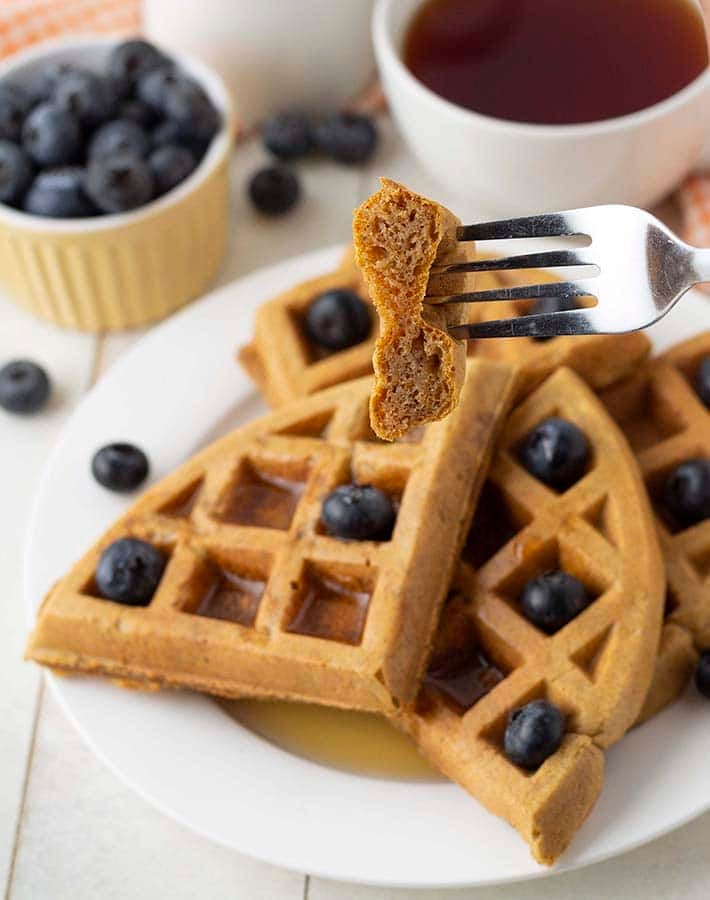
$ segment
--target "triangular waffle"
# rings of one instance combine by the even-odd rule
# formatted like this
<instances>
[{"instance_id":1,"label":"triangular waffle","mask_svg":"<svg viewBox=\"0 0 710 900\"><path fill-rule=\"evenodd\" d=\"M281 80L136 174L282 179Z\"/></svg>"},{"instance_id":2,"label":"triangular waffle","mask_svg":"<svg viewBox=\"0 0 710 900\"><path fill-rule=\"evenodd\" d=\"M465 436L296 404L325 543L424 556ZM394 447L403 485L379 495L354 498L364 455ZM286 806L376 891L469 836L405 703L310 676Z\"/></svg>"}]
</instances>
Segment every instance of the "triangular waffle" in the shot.
<instances>
[{"instance_id":1,"label":"triangular waffle","mask_svg":"<svg viewBox=\"0 0 710 900\"><path fill-rule=\"evenodd\" d=\"M698 396L693 386L700 362L710 356L710 331L675 346L659 358L649 361L633 378L602 394L603 400L624 431L631 445L652 500L658 511L656 518L664 558L668 583L664 625L656 670L641 716L643 722L676 698L688 681L698 661L698 652L710 647L710 520L704 520L691 527L679 528L664 515L659 494L666 477L677 465L692 458L710 458L710 412Z\"/></svg>"},{"instance_id":2,"label":"triangular waffle","mask_svg":"<svg viewBox=\"0 0 710 900\"><path fill-rule=\"evenodd\" d=\"M329 290L338 289L353 290L370 303L359 269L355 264L353 250L349 247L336 271L301 283L260 306L256 315L253 338L250 344L239 349L238 360L258 386L269 404L276 407L295 399L370 373L372 369L371 361L376 335L376 325L374 311L372 333L367 340L342 351L328 352L314 345L308 338L302 323L303 314L315 297Z\"/></svg>"},{"instance_id":3,"label":"triangular waffle","mask_svg":"<svg viewBox=\"0 0 710 900\"><path fill-rule=\"evenodd\" d=\"M548 865L560 856L592 808L603 785L604 749L621 737L637 717L651 679L660 630L664 589L663 566L647 496L629 447L598 399L570 369L555 372L514 411L502 434L446 606L416 712L397 717L427 757L450 778L463 786L492 812L510 821L528 842L536 859ZM549 416L560 416L580 426L591 446L591 460L586 474L564 493L556 493L526 471L517 460L517 446L534 427ZM533 774L515 766L502 752L502 737L511 710L543 697L560 706L567 718L567 733L560 748ZM574 619L550 637L524 618L517 600L525 581L558 567L581 580L594 600ZM464 669L446 665L463 659Z\"/></svg>"},{"instance_id":4,"label":"triangular waffle","mask_svg":"<svg viewBox=\"0 0 710 900\"><path fill-rule=\"evenodd\" d=\"M651 346L648 337L638 332L629 334L604 335L563 336L545 340L525 338L483 339L469 342L469 354L499 360L520 367L517 395L524 397L557 368L566 366L574 370L595 390L603 389L631 375L649 354ZM479 274L475 290L493 290L500 286L514 287L558 281L557 277L544 270L510 270ZM515 317L531 311L531 302L497 301L499 302L470 304L469 322Z\"/></svg>"},{"instance_id":5,"label":"triangular waffle","mask_svg":"<svg viewBox=\"0 0 710 900\"><path fill-rule=\"evenodd\" d=\"M509 366L472 360L457 413L403 443L385 444L374 438L367 421L371 378L361 379L289 405L211 445L148 491L48 594L28 646L27 657L59 670L101 674L138 685L184 687L225 696L274 696L384 712L413 701L447 587L499 429L508 408L513 380ZM110 543L126 535L151 542L170 556L167 568L149 607L131 607L98 598L94 575L101 551ZM325 535L320 518L322 500L336 486L353 481L379 486L399 505L394 533L388 542L344 541Z\"/></svg>"}]
</instances>

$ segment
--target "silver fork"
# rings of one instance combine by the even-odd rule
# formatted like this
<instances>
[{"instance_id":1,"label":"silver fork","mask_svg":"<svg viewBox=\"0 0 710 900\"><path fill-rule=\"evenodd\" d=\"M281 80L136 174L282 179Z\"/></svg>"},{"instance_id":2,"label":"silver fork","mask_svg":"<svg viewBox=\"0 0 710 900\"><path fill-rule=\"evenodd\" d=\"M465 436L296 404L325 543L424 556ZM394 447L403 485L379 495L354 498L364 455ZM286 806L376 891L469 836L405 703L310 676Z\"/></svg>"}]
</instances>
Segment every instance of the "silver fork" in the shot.
<instances>
[{"instance_id":1,"label":"silver fork","mask_svg":"<svg viewBox=\"0 0 710 900\"><path fill-rule=\"evenodd\" d=\"M606 205L543 215L496 221L460 227L457 234L458 241L480 241L520 238L548 238L586 236L591 240L588 246L570 250L553 250L437 267L432 270L427 295L427 303L459 303L552 298L547 303L559 310L451 327L448 332L457 339L473 339L494 337L526 337L545 338L554 336L630 332L649 326L668 313L688 289L699 282L710 281L710 251L686 245L660 221L643 210L621 205ZM560 267L585 267L581 277L565 281L455 294L437 293L438 276L462 273L539 268L555 269ZM581 297L591 297L597 305L579 306Z\"/></svg>"}]
</instances>

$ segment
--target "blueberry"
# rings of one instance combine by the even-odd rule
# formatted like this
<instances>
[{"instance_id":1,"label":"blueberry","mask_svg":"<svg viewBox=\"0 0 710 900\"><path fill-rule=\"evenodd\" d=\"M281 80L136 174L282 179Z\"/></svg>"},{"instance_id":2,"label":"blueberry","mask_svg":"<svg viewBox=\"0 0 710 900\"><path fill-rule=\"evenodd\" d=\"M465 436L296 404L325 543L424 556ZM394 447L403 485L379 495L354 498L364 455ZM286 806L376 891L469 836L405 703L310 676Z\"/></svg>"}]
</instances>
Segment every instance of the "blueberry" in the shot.
<instances>
[{"instance_id":1,"label":"blueberry","mask_svg":"<svg viewBox=\"0 0 710 900\"><path fill-rule=\"evenodd\" d=\"M126 80L132 85L141 77L153 69L171 64L169 59L153 45L142 39L131 39L120 44L114 48L109 57L108 68L112 77Z\"/></svg>"},{"instance_id":2,"label":"blueberry","mask_svg":"<svg viewBox=\"0 0 710 900\"><path fill-rule=\"evenodd\" d=\"M138 98L163 116L174 121L179 136L184 139L193 139L209 142L221 126L218 112L201 86L194 80L172 70L160 69L150 73L139 81L137 87Z\"/></svg>"},{"instance_id":3,"label":"blueberry","mask_svg":"<svg viewBox=\"0 0 710 900\"><path fill-rule=\"evenodd\" d=\"M589 446L585 435L576 425L562 418L551 417L538 425L525 439L519 451L520 461L529 472L546 484L558 490L566 490L584 474L589 458Z\"/></svg>"},{"instance_id":4,"label":"blueberry","mask_svg":"<svg viewBox=\"0 0 710 900\"><path fill-rule=\"evenodd\" d=\"M1 82L0 87L0 140L19 141L21 136L23 122L30 108L30 97L22 88L9 82Z\"/></svg>"},{"instance_id":5,"label":"blueberry","mask_svg":"<svg viewBox=\"0 0 710 900\"><path fill-rule=\"evenodd\" d=\"M544 297L535 301L530 311L531 314L546 314L578 308L575 299L569 296L563 296L561 297ZM544 342L553 339L552 337L535 337L534 340L538 342Z\"/></svg>"},{"instance_id":6,"label":"blueberry","mask_svg":"<svg viewBox=\"0 0 710 900\"><path fill-rule=\"evenodd\" d=\"M173 67L162 67L150 71L138 79L136 86L136 95L139 100L158 114L164 114L167 103L167 94L178 82L181 76Z\"/></svg>"},{"instance_id":7,"label":"blueberry","mask_svg":"<svg viewBox=\"0 0 710 900\"><path fill-rule=\"evenodd\" d=\"M106 599L133 606L148 606L159 584L167 562L165 555L158 549L146 542L131 538L124 538L116 541L107 547L101 555L96 571L95 580L100 595Z\"/></svg>"},{"instance_id":8,"label":"blueberry","mask_svg":"<svg viewBox=\"0 0 710 900\"><path fill-rule=\"evenodd\" d=\"M706 697L710 699L710 650L705 650L700 656L695 675L695 681L698 691Z\"/></svg>"},{"instance_id":9,"label":"blueberry","mask_svg":"<svg viewBox=\"0 0 710 900\"><path fill-rule=\"evenodd\" d=\"M44 103L34 108L26 118L22 132L22 145L35 164L42 167L67 165L77 160L82 151L82 137L79 122L73 114L50 103Z\"/></svg>"},{"instance_id":10,"label":"blueberry","mask_svg":"<svg viewBox=\"0 0 710 900\"><path fill-rule=\"evenodd\" d=\"M357 540L386 541L390 539L396 518L394 506L388 495L376 487L369 485L346 484L335 488L325 499L322 506L322 521L328 534L342 539Z\"/></svg>"},{"instance_id":11,"label":"blueberry","mask_svg":"<svg viewBox=\"0 0 710 900\"><path fill-rule=\"evenodd\" d=\"M57 62L43 65L37 72L30 85L30 96L33 104L42 103L48 101L52 98L57 83L65 76L73 72L83 71L73 64L68 62Z\"/></svg>"},{"instance_id":12,"label":"blueberry","mask_svg":"<svg viewBox=\"0 0 710 900\"><path fill-rule=\"evenodd\" d=\"M157 125L152 131L150 136L151 140L151 145L155 148L161 147L165 145L177 145L186 147L193 155L197 161L201 160L209 146L209 142L202 141L185 135L178 123L173 120L165 119Z\"/></svg>"},{"instance_id":13,"label":"blueberry","mask_svg":"<svg viewBox=\"0 0 710 900\"><path fill-rule=\"evenodd\" d=\"M264 125L263 132L263 143L269 151L280 159L287 160L297 159L308 155L314 147L314 141L312 123L307 115L298 111L284 111L269 118Z\"/></svg>"},{"instance_id":14,"label":"blueberry","mask_svg":"<svg viewBox=\"0 0 710 900\"><path fill-rule=\"evenodd\" d=\"M333 289L318 295L311 303L304 316L305 331L310 340L327 349L337 351L353 346L363 341L369 336L372 326L371 318L366 304L355 291L343 289Z\"/></svg>"},{"instance_id":15,"label":"blueberry","mask_svg":"<svg viewBox=\"0 0 710 900\"><path fill-rule=\"evenodd\" d=\"M49 396L51 388L49 379L45 370L35 363L27 360L16 360L8 363L0 369L0 407L9 412L21 414L30 414L38 411L45 406Z\"/></svg>"},{"instance_id":16,"label":"blueberry","mask_svg":"<svg viewBox=\"0 0 710 900\"><path fill-rule=\"evenodd\" d=\"M85 193L86 169L78 166L67 166L42 171L38 174L24 198L23 208L26 212L39 216L55 218L82 218L97 215L97 209Z\"/></svg>"},{"instance_id":17,"label":"blueberry","mask_svg":"<svg viewBox=\"0 0 710 900\"><path fill-rule=\"evenodd\" d=\"M133 154L125 152L108 157L90 160L87 171L86 190L90 198L101 211L107 213L119 213L139 207L150 201L154 197L155 186L151 170L146 161L140 159Z\"/></svg>"},{"instance_id":18,"label":"blueberry","mask_svg":"<svg viewBox=\"0 0 710 900\"><path fill-rule=\"evenodd\" d=\"M139 100L129 99L121 103L118 108L118 118L132 121L145 129L150 129L157 123L157 116L154 110L146 104Z\"/></svg>"},{"instance_id":19,"label":"blueberry","mask_svg":"<svg viewBox=\"0 0 710 900\"><path fill-rule=\"evenodd\" d=\"M366 162L374 153L378 139L378 133L373 121L368 117L353 113L337 113L321 121L315 128L315 136L316 142L321 151L339 162L350 164Z\"/></svg>"},{"instance_id":20,"label":"blueberry","mask_svg":"<svg viewBox=\"0 0 710 900\"><path fill-rule=\"evenodd\" d=\"M537 769L542 763L558 749L562 742L565 731L565 719L561 711L556 705L544 700L535 700L513 711L510 715L504 738L504 748L506 756L515 764L531 770Z\"/></svg>"},{"instance_id":21,"label":"blueberry","mask_svg":"<svg viewBox=\"0 0 710 900\"><path fill-rule=\"evenodd\" d=\"M128 78L115 77L110 75L104 75L103 79L110 98L115 109L121 104L131 102L131 97L133 90L133 85Z\"/></svg>"},{"instance_id":22,"label":"blueberry","mask_svg":"<svg viewBox=\"0 0 710 900\"><path fill-rule=\"evenodd\" d=\"M5 140L0 140L0 203L11 205L18 205L33 179L33 168L28 156L18 145Z\"/></svg>"},{"instance_id":23,"label":"blueberry","mask_svg":"<svg viewBox=\"0 0 710 900\"><path fill-rule=\"evenodd\" d=\"M520 603L526 618L539 628L548 634L553 634L578 615L589 603L589 597L583 584L573 576L563 571L552 571L544 574L526 583L521 594Z\"/></svg>"},{"instance_id":24,"label":"blueberry","mask_svg":"<svg viewBox=\"0 0 710 900\"><path fill-rule=\"evenodd\" d=\"M261 212L271 215L278 215L289 211L298 201L300 194L300 184L295 174L290 170L280 166L270 166L258 170L249 181L248 192L253 203Z\"/></svg>"},{"instance_id":25,"label":"blueberry","mask_svg":"<svg viewBox=\"0 0 710 900\"><path fill-rule=\"evenodd\" d=\"M94 134L89 144L88 155L90 159L110 156L121 153L131 153L139 157L146 157L150 149L150 140L145 130L135 122L125 119L114 119L101 126Z\"/></svg>"},{"instance_id":26,"label":"blueberry","mask_svg":"<svg viewBox=\"0 0 710 900\"><path fill-rule=\"evenodd\" d=\"M102 447L94 454L91 465L92 472L96 480L105 488L118 492L129 492L135 490L147 478L149 470L149 462L147 456L138 448L128 443L114 443Z\"/></svg>"},{"instance_id":27,"label":"blueberry","mask_svg":"<svg viewBox=\"0 0 710 900\"><path fill-rule=\"evenodd\" d=\"M196 168L196 161L194 156L187 148L176 145L167 144L154 150L149 157L148 162L152 171L156 186L156 194L164 194L182 182Z\"/></svg>"},{"instance_id":28,"label":"blueberry","mask_svg":"<svg viewBox=\"0 0 710 900\"><path fill-rule=\"evenodd\" d=\"M701 360L697 371L695 385L696 391L699 397L706 407L710 407L710 355Z\"/></svg>"},{"instance_id":29,"label":"blueberry","mask_svg":"<svg viewBox=\"0 0 710 900\"><path fill-rule=\"evenodd\" d=\"M710 517L710 460L702 459L691 459L677 466L668 477L664 485L663 496L665 505L679 525L687 527Z\"/></svg>"},{"instance_id":30,"label":"blueberry","mask_svg":"<svg viewBox=\"0 0 710 900\"><path fill-rule=\"evenodd\" d=\"M92 72L76 71L62 76L56 83L52 97L53 104L71 114L77 119L83 128L92 129L109 119L115 112L117 100L106 80Z\"/></svg>"}]
</instances>

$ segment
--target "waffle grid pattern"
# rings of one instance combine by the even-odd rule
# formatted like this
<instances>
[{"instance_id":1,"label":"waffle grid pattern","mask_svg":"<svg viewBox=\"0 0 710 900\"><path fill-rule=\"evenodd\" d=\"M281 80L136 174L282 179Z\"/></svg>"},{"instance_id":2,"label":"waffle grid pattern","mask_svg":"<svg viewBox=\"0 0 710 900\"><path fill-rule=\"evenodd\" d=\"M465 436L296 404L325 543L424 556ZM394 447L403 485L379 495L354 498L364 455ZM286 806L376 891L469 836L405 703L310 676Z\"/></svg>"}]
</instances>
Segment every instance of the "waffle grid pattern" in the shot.
<instances>
[{"instance_id":1,"label":"waffle grid pattern","mask_svg":"<svg viewBox=\"0 0 710 900\"><path fill-rule=\"evenodd\" d=\"M559 370L510 416L488 477L506 509L508 521L498 545L488 543L487 558L477 570L470 562L481 520L475 519L442 622L451 614L467 616L486 657L507 676L463 714L437 692L425 688L418 715L409 717L405 725L441 769L522 831L540 862L551 862L562 852L593 804L602 784L603 756L600 751L619 739L635 720L652 676L653 648L658 643L663 595L662 564L646 496L629 449L595 397L570 370ZM517 461L517 445L540 421L552 415L563 416L583 429L593 449L588 472L566 492L558 494L534 478ZM510 711L532 700L546 698L563 708L568 724L563 746L532 775L509 762L502 752L502 738ZM525 582L541 573L559 567L582 580L594 599L587 608L552 637L541 632L524 617L516 601Z\"/></svg>"},{"instance_id":2,"label":"waffle grid pattern","mask_svg":"<svg viewBox=\"0 0 710 900\"><path fill-rule=\"evenodd\" d=\"M257 384L271 406L279 406L289 401L370 373L376 331L373 311L373 330L371 336L363 342L345 350L324 354L306 340L300 320L306 309L317 295L332 289L351 289L370 302L350 247L336 271L307 281L263 304L257 312L252 342L239 350L238 359L247 372Z\"/></svg>"},{"instance_id":3,"label":"waffle grid pattern","mask_svg":"<svg viewBox=\"0 0 710 900\"><path fill-rule=\"evenodd\" d=\"M656 713L675 698L688 681L697 663L698 652L710 646L710 519L680 530L665 517L658 495L666 478L677 465L691 458L710 458L710 413L695 392L693 384L700 361L710 354L710 334L706 333L680 344L646 365L634 378L603 395L604 401L627 435L656 508L656 520L665 561L668 584L665 622L655 676L641 715L642 720Z\"/></svg>"},{"instance_id":4,"label":"waffle grid pattern","mask_svg":"<svg viewBox=\"0 0 710 900\"><path fill-rule=\"evenodd\" d=\"M457 415L424 430L418 443L381 444L371 433L368 420L369 378L326 392L238 431L209 448L149 492L57 586L45 602L29 651L31 657L57 668L93 671L129 681L172 684L224 695L280 696L385 712L401 702L411 704L466 523L466 508L472 509L496 431L507 406L512 380L508 368L479 362L472 366L465 402ZM101 551L123 535L149 540L171 557L149 608L131 608L92 596L94 574ZM337 485L351 481L378 485L400 503L393 539L383 543L343 541L324 535L319 516L323 499ZM224 577L247 591L251 616L246 625L198 614ZM267 527L257 518L270 508L280 519L280 527Z\"/></svg>"}]
</instances>

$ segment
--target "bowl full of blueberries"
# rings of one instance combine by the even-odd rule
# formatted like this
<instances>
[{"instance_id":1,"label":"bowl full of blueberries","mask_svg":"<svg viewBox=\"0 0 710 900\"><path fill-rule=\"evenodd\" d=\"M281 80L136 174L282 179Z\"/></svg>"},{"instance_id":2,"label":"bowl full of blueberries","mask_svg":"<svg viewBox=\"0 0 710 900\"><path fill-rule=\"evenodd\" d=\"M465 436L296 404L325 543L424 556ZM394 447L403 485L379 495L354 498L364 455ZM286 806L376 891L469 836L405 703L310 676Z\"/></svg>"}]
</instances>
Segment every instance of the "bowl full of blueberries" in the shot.
<instances>
[{"instance_id":1,"label":"bowl full of blueberries","mask_svg":"<svg viewBox=\"0 0 710 900\"><path fill-rule=\"evenodd\" d=\"M203 291L212 279L225 249L228 224L228 165L234 131L230 95L219 77L202 62L171 54L140 38L125 40L93 38L47 43L8 58L0 67L0 284L32 311L61 325L94 331L131 327L159 319Z\"/></svg>"}]
</instances>

